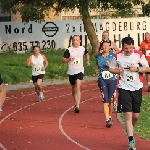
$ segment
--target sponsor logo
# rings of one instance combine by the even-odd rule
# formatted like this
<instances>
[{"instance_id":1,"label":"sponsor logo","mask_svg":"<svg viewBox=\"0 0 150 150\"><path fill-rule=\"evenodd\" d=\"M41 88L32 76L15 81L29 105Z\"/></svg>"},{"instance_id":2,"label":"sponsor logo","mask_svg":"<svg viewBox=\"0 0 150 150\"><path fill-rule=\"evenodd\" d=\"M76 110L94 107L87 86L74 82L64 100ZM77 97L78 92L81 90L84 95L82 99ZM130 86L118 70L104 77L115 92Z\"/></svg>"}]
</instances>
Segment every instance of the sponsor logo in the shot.
<instances>
[{"instance_id":1,"label":"sponsor logo","mask_svg":"<svg viewBox=\"0 0 150 150\"><path fill-rule=\"evenodd\" d=\"M43 26L42 30L45 34L45 35L49 37L53 37L55 34L56 36L56 34L59 30L59 29L55 23L53 22L48 22Z\"/></svg>"}]
</instances>

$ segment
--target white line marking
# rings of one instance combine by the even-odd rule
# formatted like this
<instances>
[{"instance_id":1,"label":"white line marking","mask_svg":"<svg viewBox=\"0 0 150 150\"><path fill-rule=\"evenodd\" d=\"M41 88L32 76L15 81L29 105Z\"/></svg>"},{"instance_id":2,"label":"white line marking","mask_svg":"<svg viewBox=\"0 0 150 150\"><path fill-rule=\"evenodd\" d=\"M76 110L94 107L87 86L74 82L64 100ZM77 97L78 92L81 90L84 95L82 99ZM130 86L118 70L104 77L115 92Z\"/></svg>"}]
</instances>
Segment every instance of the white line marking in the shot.
<instances>
[{"instance_id":1,"label":"white line marking","mask_svg":"<svg viewBox=\"0 0 150 150\"><path fill-rule=\"evenodd\" d=\"M89 148L85 147L79 143L74 140L68 135L67 134L63 129L62 124L62 120L66 113L71 110L74 106L71 107L64 112L59 119L59 128L62 133L66 138L80 147L87 150L91 150ZM93 98L100 98L98 97L95 97L91 98L81 102L81 103L85 103L87 101L93 100ZM93 89L92 88L92 90L93 90Z\"/></svg>"},{"instance_id":2,"label":"white line marking","mask_svg":"<svg viewBox=\"0 0 150 150\"><path fill-rule=\"evenodd\" d=\"M6 117L1 120L0 121L0 125L9 117L14 114L26 108L34 105L39 103L40 102L37 102L33 103L29 105L23 107L11 113L6 116L4 116ZM42 101L44 101L51 100L57 98L66 96L71 95L73 94L71 92L70 94L60 95L61 96L50 98ZM2 150L8 150L3 146L0 142L0 148L4 149ZM85 90L81 92L91 91L92 90ZM12 99L17 98L19 97L11 97L13 98L9 98ZM32 95L36 93L30 93L32 94L28 94L28 95ZM55 91L53 90L46 90L49 91ZM63 89L65 88L61 88L58 90ZM82 103L85 102L84 100ZM59 89L54 89L57 90ZM91 89L94 90L95 90L95 89ZM97 89L99 88L95 88ZM27 96L26 94L25 96ZM21 98L23 98L22 96Z\"/></svg>"},{"instance_id":3,"label":"white line marking","mask_svg":"<svg viewBox=\"0 0 150 150\"><path fill-rule=\"evenodd\" d=\"M4 149L2 150L8 150L3 146L0 142L0 148Z\"/></svg>"}]
</instances>

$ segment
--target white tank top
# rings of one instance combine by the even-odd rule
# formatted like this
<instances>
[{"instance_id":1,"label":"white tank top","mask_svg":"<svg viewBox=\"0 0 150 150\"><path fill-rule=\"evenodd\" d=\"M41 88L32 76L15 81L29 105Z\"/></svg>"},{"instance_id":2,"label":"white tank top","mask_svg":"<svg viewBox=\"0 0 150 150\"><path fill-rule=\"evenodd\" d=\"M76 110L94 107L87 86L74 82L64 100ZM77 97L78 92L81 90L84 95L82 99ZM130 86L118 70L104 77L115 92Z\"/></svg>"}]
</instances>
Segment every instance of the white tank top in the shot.
<instances>
[{"instance_id":1,"label":"white tank top","mask_svg":"<svg viewBox=\"0 0 150 150\"><path fill-rule=\"evenodd\" d=\"M85 48L82 46L77 47L79 48L75 48L72 46L68 48L70 54L70 58L74 58L76 59L72 62L68 62L68 72L66 72L70 75L72 75L77 74L81 72L84 73L83 61L83 57L85 52Z\"/></svg>"},{"instance_id":2,"label":"white tank top","mask_svg":"<svg viewBox=\"0 0 150 150\"><path fill-rule=\"evenodd\" d=\"M44 68L44 55L41 55L41 54L37 57L36 57L33 55L29 57L29 61L31 61L33 65L32 68L32 75L35 76L41 74L45 74L45 71L40 70L42 69L43 66Z\"/></svg>"}]
</instances>

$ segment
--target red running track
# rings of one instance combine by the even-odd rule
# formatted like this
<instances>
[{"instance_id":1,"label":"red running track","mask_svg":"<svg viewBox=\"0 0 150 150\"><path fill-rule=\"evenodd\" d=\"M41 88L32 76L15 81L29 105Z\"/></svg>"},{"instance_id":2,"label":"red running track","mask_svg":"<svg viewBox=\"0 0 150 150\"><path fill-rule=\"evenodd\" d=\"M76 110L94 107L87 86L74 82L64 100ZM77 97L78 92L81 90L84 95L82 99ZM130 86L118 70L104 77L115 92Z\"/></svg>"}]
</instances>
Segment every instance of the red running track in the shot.
<instances>
[{"instance_id":1,"label":"red running track","mask_svg":"<svg viewBox=\"0 0 150 150\"><path fill-rule=\"evenodd\" d=\"M73 110L73 102L70 85L60 85L46 86L44 87L45 95L45 99L40 103L36 102L36 95L33 88L7 92L7 99L4 104L3 111L0 115L0 149L7 150L83 150L81 149L90 150L127 150L127 138L124 133L124 129L122 125L118 122L116 117L116 113L113 113L113 124L112 128L107 129L105 126L105 120L103 112L103 105L101 95L97 86L96 81L92 81L88 82L84 82L82 88L82 99L80 107L81 110L79 114L75 114ZM150 150L150 142L143 139L135 135L137 150ZM142 90L146 91L146 87ZM146 92L143 94L147 94Z\"/></svg>"}]
</instances>

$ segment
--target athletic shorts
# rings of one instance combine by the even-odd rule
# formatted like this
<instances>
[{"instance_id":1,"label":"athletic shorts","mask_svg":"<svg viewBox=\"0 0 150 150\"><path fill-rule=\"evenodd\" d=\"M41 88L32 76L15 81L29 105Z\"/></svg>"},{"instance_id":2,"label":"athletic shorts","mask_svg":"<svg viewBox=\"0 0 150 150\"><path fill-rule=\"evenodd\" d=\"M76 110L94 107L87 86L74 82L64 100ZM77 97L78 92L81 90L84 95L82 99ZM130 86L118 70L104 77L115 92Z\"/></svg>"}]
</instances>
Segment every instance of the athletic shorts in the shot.
<instances>
[{"instance_id":1,"label":"athletic shorts","mask_svg":"<svg viewBox=\"0 0 150 150\"><path fill-rule=\"evenodd\" d=\"M103 103L111 103L111 99L113 95L115 92L116 88L117 80L111 80L100 78L98 78L98 85L101 91L103 92L104 96Z\"/></svg>"},{"instance_id":2,"label":"athletic shorts","mask_svg":"<svg viewBox=\"0 0 150 150\"><path fill-rule=\"evenodd\" d=\"M83 73L81 71L80 73L72 75L69 75L69 81L71 85L75 85L75 83L77 79L82 80L83 80Z\"/></svg>"},{"instance_id":3,"label":"athletic shorts","mask_svg":"<svg viewBox=\"0 0 150 150\"><path fill-rule=\"evenodd\" d=\"M41 75L33 76L32 74L32 79L33 83L36 83L38 79L42 79L43 81L44 75L45 74L39 74Z\"/></svg>"},{"instance_id":4,"label":"athletic shorts","mask_svg":"<svg viewBox=\"0 0 150 150\"><path fill-rule=\"evenodd\" d=\"M118 113L125 112L129 112L140 113L140 109L142 101L142 89L141 89L134 91L125 90L120 88L118 88L118 95L119 93L118 100L118 104L117 111Z\"/></svg>"},{"instance_id":5,"label":"athletic shorts","mask_svg":"<svg viewBox=\"0 0 150 150\"><path fill-rule=\"evenodd\" d=\"M0 86L3 82L3 81L1 77L1 74L0 76Z\"/></svg>"}]
</instances>

